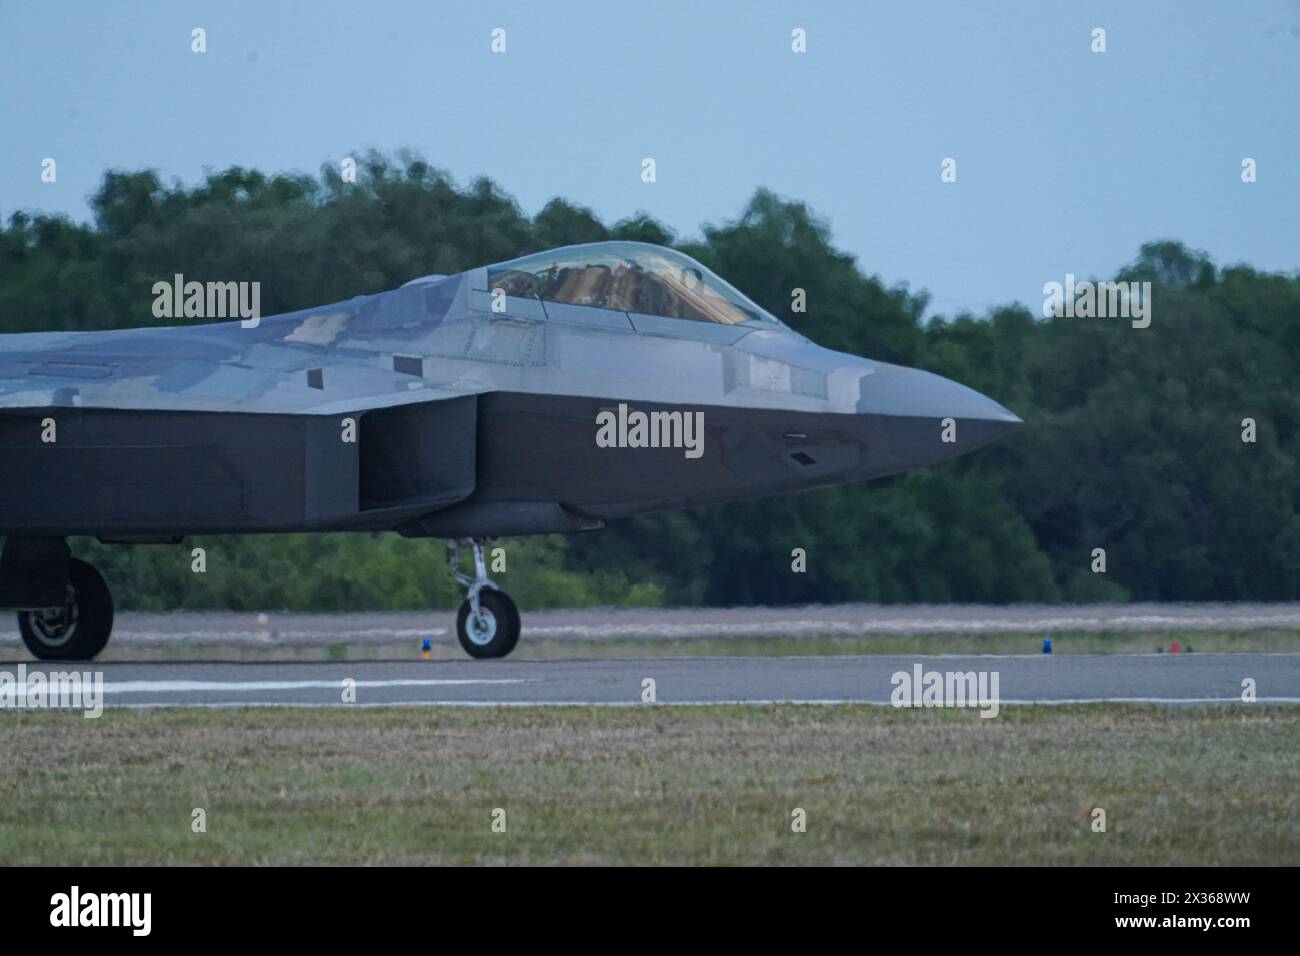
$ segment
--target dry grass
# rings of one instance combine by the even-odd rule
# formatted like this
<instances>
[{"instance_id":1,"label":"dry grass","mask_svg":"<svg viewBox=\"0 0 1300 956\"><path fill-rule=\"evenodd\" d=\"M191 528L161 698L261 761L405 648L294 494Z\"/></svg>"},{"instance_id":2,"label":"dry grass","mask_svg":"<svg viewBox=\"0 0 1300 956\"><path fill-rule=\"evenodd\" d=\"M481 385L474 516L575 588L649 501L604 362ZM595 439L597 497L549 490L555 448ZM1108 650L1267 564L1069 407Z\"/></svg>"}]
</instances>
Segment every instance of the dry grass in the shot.
<instances>
[{"instance_id":1,"label":"dry grass","mask_svg":"<svg viewBox=\"0 0 1300 956\"><path fill-rule=\"evenodd\" d=\"M1132 706L1010 707L990 721L971 711L902 711L868 706L788 707L408 709L358 710L110 711L98 721L67 713L3 713L5 775L0 786L0 863L283 863L1254 864L1300 864L1300 707L1165 708ZM1088 811L1105 807L1109 832L1091 833ZM791 810L807 810L807 833L791 833ZM490 832L492 809L507 811L507 833ZM191 810L207 811L207 833L191 833Z\"/></svg>"}]
</instances>

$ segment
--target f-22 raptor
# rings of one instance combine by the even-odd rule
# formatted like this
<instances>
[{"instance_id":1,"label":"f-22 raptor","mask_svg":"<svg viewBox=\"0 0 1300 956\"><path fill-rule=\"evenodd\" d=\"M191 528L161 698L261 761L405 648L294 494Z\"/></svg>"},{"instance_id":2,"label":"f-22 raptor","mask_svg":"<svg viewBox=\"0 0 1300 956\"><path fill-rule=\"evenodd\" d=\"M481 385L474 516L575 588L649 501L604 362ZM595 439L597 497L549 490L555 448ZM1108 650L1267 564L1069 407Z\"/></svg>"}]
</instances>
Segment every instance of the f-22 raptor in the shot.
<instances>
[{"instance_id":1,"label":"f-22 raptor","mask_svg":"<svg viewBox=\"0 0 1300 956\"><path fill-rule=\"evenodd\" d=\"M424 276L388 292L250 322L74 333L0 335L0 607L16 610L24 644L40 660L92 659L112 634L113 602L105 579L93 566L69 555L68 536L91 536L117 543L178 542L188 535L391 530L407 536L447 538L453 576L467 589L456 623L460 644L474 658L502 657L513 650L522 630L516 605L487 574L483 545L500 536L587 531L624 516L778 494L894 474L981 447L1020 421L989 397L935 374L827 350L795 332L697 261L671 248L615 241L565 247L449 276ZM458 556L472 548L475 574L462 573Z\"/></svg>"}]
</instances>

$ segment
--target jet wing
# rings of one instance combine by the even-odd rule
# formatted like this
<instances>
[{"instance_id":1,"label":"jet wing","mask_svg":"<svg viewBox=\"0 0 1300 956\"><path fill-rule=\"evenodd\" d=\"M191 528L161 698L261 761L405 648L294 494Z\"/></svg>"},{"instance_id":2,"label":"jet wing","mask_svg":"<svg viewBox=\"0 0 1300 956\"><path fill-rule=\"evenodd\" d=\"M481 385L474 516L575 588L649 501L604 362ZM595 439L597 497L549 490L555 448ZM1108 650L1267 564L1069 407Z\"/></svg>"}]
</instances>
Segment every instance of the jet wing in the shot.
<instances>
[{"instance_id":1,"label":"jet wing","mask_svg":"<svg viewBox=\"0 0 1300 956\"><path fill-rule=\"evenodd\" d=\"M269 318L259 328L242 328L239 323L173 328L148 328L86 333L39 333L0 336L0 409L83 408L319 414L334 414L453 398L482 390L471 383L445 387L424 378L401 353L416 350L415 342L404 350L401 337L357 339L346 321L352 314L336 308ZM353 337L337 334L346 329Z\"/></svg>"}]
</instances>

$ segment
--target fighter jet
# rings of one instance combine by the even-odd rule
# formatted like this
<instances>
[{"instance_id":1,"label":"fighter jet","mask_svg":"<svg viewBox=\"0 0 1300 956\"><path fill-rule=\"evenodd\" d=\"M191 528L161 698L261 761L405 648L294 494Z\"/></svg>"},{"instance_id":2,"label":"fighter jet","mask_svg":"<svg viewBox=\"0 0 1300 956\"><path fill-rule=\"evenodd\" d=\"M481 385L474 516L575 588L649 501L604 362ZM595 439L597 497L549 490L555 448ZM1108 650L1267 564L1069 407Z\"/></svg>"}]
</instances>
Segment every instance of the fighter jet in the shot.
<instances>
[{"instance_id":1,"label":"fighter jet","mask_svg":"<svg viewBox=\"0 0 1300 956\"><path fill-rule=\"evenodd\" d=\"M516 646L522 626L516 605L488 575L483 547L497 537L593 530L621 517L873 479L943 460L982 446L1020 421L998 402L939 375L824 349L790 328L698 262L671 248L616 241L565 247L459 273L419 277L392 291L259 320L77 333L0 335L0 608L16 609L24 644L40 660L91 659L104 648L113 628L113 600L97 569L69 555L68 536L92 536L114 544L180 542L187 535L349 531L447 538L451 573L468 594L456 617L459 642L473 658L505 657ZM472 550L474 574L461 571L460 555Z\"/></svg>"}]
</instances>

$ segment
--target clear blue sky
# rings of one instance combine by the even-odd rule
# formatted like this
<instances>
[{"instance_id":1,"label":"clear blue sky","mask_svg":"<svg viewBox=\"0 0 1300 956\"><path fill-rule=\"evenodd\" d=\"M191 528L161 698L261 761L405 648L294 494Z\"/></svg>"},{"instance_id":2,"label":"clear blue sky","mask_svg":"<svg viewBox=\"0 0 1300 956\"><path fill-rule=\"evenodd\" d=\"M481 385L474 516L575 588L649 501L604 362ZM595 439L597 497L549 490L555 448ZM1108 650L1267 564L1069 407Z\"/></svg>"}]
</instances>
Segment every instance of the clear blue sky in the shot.
<instances>
[{"instance_id":1,"label":"clear blue sky","mask_svg":"<svg viewBox=\"0 0 1300 956\"><path fill-rule=\"evenodd\" d=\"M1209 251L1216 261L1290 272L1300 266L1300 1L1210 2L716 2L709 0L478 3L423 0L208 2L10 2L0 4L0 216L25 208L89 218L86 200L106 169L152 167L188 183L231 164L309 172L361 149L413 147L462 182L488 174L533 214L556 195L590 206L609 223L643 209L689 238L705 223L733 219L758 185L810 203L865 271L931 291L933 311L949 314L1016 300L1038 309L1043 283L1066 274L1110 275L1148 239L1171 237ZM1259 182L1242 185L1239 162L1257 159ZM190 30L206 28L208 53L190 53ZM39 181L44 156L58 160L58 183ZM640 160L657 159L658 183L641 183ZM492 28L507 30L507 54L489 52ZM808 53L790 52L790 31L807 29ZM940 162L956 157L958 182L940 183ZM1093 27L1107 30L1107 53L1089 51Z\"/></svg>"}]
</instances>

